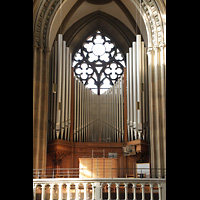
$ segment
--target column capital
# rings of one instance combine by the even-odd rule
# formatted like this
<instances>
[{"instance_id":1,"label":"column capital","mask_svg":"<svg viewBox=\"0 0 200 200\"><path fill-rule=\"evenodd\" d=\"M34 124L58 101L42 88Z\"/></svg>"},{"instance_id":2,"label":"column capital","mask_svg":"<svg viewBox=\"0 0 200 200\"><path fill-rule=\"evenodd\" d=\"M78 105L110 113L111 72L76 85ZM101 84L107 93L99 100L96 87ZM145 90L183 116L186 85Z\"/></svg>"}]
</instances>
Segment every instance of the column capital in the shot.
<instances>
[{"instance_id":1,"label":"column capital","mask_svg":"<svg viewBox=\"0 0 200 200\"><path fill-rule=\"evenodd\" d=\"M124 187L127 188L128 187L128 183L124 183Z\"/></svg>"},{"instance_id":2,"label":"column capital","mask_svg":"<svg viewBox=\"0 0 200 200\"><path fill-rule=\"evenodd\" d=\"M154 47L148 47L147 50L147 55L150 55L154 49L152 48Z\"/></svg>"},{"instance_id":3,"label":"column capital","mask_svg":"<svg viewBox=\"0 0 200 200\"><path fill-rule=\"evenodd\" d=\"M33 43L33 48L36 49L38 48L38 44L36 43L37 42Z\"/></svg>"},{"instance_id":4,"label":"column capital","mask_svg":"<svg viewBox=\"0 0 200 200\"><path fill-rule=\"evenodd\" d=\"M43 183L41 184L42 188L45 188L46 184L47 183Z\"/></svg>"},{"instance_id":5,"label":"column capital","mask_svg":"<svg viewBox=\"0 0 200 200\"><path fill-rule=\"evenodd\" d=\"M145 187L145 183L141 183L141 187L144 188Z\"/></svg>"},{"instance_id":6,"label":"column capital","mask_svg":"<svg viewBox=\"0 0 200 200\"><path fill-rule=\"evenodd\" d=\"M108 187L111 187L111 183L107 183Z\"/></svg>"},{"instance_id":7,"label":"column capital","mask_svg":"<svg viewBox=\"0 0 200 200\"><path fill-rule=\"evenodd\" d=\"M162 41L159 45L160 48L166 47L166 44L163 42Z\"/></svg>"},{"instance_id":8,"label":"column capital","mask_svg":"<svg viewBox=\"0 0 200 200\"><path fill-rule=\"evenodd\" d=\"M85 186L87 186L89 184L87 183L81 183Z\"/></svg>"},{"instance_id":9,"label":"column capital","mask_svg":"<svg viewBox=\"0 0 200 200\"><path fill-rule=\"evenodd\" d=\"M154 51L159 51L160 49L161 48L157 45L156 45L153 47Z\"/></svg>"},{"instance_id":10,"label":"column capital","mask_svg":"<svg viewBox=\"0 0 200 200\"><path fill-rule=\"evenodd\" d=\"M56 184L54 183L51 183L49 184L51 188L52 187Z\"/></svg>"},{"instance_id":11,"label":"column capital","mask_svg":"<svg viewBox=\"0 0 200 200\"><path fill-rule=\"evenodd\" d=\"M46 47L45 46L44 51L46 54L51 52L49 47Z\"/></svg>"},{"instance_id":12,"label":"column capital","mask_svg":"<svg viewBox=\"0 0 200 200\"><path fill-rule=\"evenodd\" d=\"M121 183L114 183L116 184L116 188L119 188L120 184Z\"/></svg>"},{"instance_id":13,"label":"column capital","mask_svg":"<svg viewBox=\"0 0 200 200\"><path fill-rule=\"evenodd\" d=\"M138 183L132 183L133 187L136 188L137 184Z\"/></svg>"}]
</instances>

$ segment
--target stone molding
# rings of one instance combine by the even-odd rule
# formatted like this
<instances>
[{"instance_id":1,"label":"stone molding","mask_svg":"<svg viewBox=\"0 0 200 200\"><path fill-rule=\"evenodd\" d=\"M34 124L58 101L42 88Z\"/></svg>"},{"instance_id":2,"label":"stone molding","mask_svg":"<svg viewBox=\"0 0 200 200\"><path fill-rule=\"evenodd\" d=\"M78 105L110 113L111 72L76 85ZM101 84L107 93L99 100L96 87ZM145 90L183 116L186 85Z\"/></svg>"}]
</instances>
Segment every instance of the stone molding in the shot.
<instances>
[{"instance_id":1,"label":"stone molding","mask_svg":"<svg viewBox=\"0 0 200 200\"><path fill-rule=\"evenodd\" d=\"M158 6L156 2L158 0L129 0L132 2L136 5L138 9L141 8L141 12L140 10L141 15L145 15L145 19L148 20L147 24L150 30L150 35L151 33L150 40L152 40L147 43L152 45L153 46L157 46L164 42L164 29L161 14L159 10ZM47 34L51 24L52 19L56 12L59 7L64 0L45 0L43 1L42 1L39 9L38 10L37 16L34 25L34 37L33 42L40 46L48 47L48 38Z\"/></svg>"}]
</instances>

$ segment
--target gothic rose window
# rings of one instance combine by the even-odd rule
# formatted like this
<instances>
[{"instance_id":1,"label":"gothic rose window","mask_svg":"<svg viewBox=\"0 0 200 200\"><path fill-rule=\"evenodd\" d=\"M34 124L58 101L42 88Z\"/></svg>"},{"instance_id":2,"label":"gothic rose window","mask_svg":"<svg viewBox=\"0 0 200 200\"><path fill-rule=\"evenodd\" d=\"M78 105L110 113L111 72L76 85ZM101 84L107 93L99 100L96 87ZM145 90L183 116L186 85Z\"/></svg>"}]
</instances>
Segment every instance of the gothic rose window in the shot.
<instances>
[{"instance_id":1,"label":"gothic rose window","mask_svg":"<svg viewBox=\"0 0 200 200\"><path fill-rule=\"evenodd\" d=\"M114 85L116 81L120 78L124 71L125 64L123 55L110 38L103 34L98 29L94 34L90 35L74 55L73 62L72 67L73 65L75 75L80 79L86 87L91 89L95 93L99 95L104 93L107 90Z\"/></svg>"}]
</instances>

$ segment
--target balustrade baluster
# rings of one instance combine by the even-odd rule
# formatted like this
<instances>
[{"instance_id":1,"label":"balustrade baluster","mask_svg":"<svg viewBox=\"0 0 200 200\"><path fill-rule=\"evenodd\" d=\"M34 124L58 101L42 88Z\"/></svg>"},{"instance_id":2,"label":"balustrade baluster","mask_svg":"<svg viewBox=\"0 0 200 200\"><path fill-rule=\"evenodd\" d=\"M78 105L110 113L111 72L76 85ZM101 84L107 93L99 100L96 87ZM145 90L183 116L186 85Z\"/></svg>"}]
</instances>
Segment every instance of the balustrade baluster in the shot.
<instances>
[{"instance_id":1,"label":"balustrade baluster","mask_svg":"<svg viewBox=\"0 0 200 200\"><path fill-rule=\"evenodd\" d=\"M87 183L83 183L84 187L84 200L88 199L87 198Z\"/></svg>"},{"instance_id":2,"label":"balustrade baluster","mask_svg":"<svg viewBox=\"0 0 200 200\"><path fill-rule=\"evenodd\" d=\"M141 183L142 191L142 200L145 200L145 193L144 188L145 190L145 184L143 183Z\"/></svg>"},{"instance_id":3,"label":"balustrade baluster","mask_svg":"<svg viewBox=\"0 0 200 200\"><path fill-rule=\"evenodd\" d=\"M125 191L125 200L128 200L128 183L124 183Z\"/></svg>"},{"instance_id":4,"label":"balustrade baluster","mask_svg":"<svg viewBox=\"0 0 200 200\"><path fill-rule=\"evenodd\" d=\"M116 183L116 200L120 200L119 197L119 183Z\"/></svg>"},{"instance_id":5,"label":"balustrade baluster","mask_svg":"<svg viewBox=\"0 0 200 200\"><path fill-rule=\"evenodd\" d=\"M108 200L111 200L111 183L107 183L108 187Z\"/></svg>"},{"instance_id":6,"label":"balustrade baluster","mask_svg":"<svg viewBox=\"0 0 200 200\"><path fill-rule=\"evenodd\" d=\"M158 184L159 192L159 200L162 200L162 194L161 196L162 192L162 188L161 184Z\"/></svg>"},{"instance_id":7,"label":"balustrade baluster","mask_svg":"<svg viewBox=\"0 0 200 200\"><path fill-rule=\"evenodd\" d=\"M59 199L57 200L62 200L62 187L63 183L59 183L58 186L59 184Z\"/></svg>"},{"instance_id":8,"label":"balustrade baluster","mask_svg":"<svg viewBox=\"0 0 200 200\"><path fill-rule=\"evenodd\" d=\"M137 184L136 183L132 183L133 187L133 200L136 200L136 188Z\"/></svg>"},{"instance_id":9,"label":"balustrade baluster","mask_svg":"<svg viewBox=\"0 0 200 200\"><path fill-rule=\"evenodd\" d=\"M45 194L45 188L46 184L40 184L42 185L42 189L41 200L44 200Z\"/></svg>"},{"instance_id":10,"label":"balustrade baluster","mask_svg":"<svg viewBox=\"0 0 200 200\"><path fill-rule=\"evenodd\" d=\"M50 200L53 200L53 190L54 184L50 184Z\"/></svg>"},{"instance_id":11,"label":"balustrade baluster","mask_svg":"<svg viewBox=\"0 0 200 200\"><path fill-rule=\"evenodd\" d=\"M153 200L153 184L150 184L150 200Z\"/></svg>"},{"instance_id":12,"label":"balustrade baluster","mask_svg":"<svg viewBox=\"0 0 200 200\"><path fill-rule=\"evenodd\" d=\"M67 200L70 200L70 189L71 183L67 183L66 186L67 184Z\"/></svg>"}]
</instances>

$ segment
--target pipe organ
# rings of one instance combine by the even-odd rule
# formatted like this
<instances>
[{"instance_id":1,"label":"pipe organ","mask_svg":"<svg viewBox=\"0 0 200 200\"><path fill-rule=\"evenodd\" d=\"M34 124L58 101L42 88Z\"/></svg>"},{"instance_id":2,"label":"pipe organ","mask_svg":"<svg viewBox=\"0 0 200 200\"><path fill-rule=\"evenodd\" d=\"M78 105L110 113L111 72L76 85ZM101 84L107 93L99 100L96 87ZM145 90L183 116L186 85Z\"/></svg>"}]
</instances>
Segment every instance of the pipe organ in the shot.
<instances>
[{"instance_id":1,"label":"pipe organ","mask_svg":"<svg viewBox=\"0 0 200 200\"><path fill-rule=\"evenodd\" d=\"M50 61L51 65L50 66L50 98L49 121L49 134L48 139L51 140L57 139L61 139L69 141L70 137L71 119L71 55L65 41L64 42L60 33L58 39L54 44L52 48L51 56Z\"/></svg>"},{"instance_id":2,"label":"pipe organ","mask_svg":"<svg viewBox=\"0 0 200 200\"><path fill-rule=\"evenodd\" d=\"M72 61L72 56L69 51L69 47L66 47L66 43L63 39L60 33L52 48L50 61L51 65L50 72L50 85L49 102L50 100L49 115L48 140L59 139L69 141L73 138L72 142L125 142L125 134L127 134L127 141L140 140L148 140L148 94L147 63L146 48L143 41L141 41L141 35L137 35L136 38L126 55L126 80L123 74L116 82L116 83L101 95L96 95L91 89L87 88L73 72ZM124 116L124 108L127 104L127 120ZM127 102L124 102L124 93L127 92ZM124 89L124 80L128 88ZM127 126L127 133L124 132L124 127Z\"/></svg>"},{"instance_id":3,"label":"pipe organ","mask_svg":"<svg viewBox=\"0 0 200 200\"><path fill-rule=\"evenodd\" d=\"M101 95L97 95L89 89L85 87L81 81L75 76L74 83L74 88L75 92L74 99L74 133L73 137L75 142L118 142L118 141L122 142L124 137L124 133L123 105L123 76L119 79L115 85Z\"/></svg>"},{"instance_id":4,"label":"pipe organ","mask_svg":"<svg viewBox=\"0 0 200 200\"><path fill-rule=\"evenodd\" d=\"M147 60L146 47L144 47L144 43L141 39L141 35L136 35L136 42L132 42L132 47L129 48L129 52L126 54L127 66L127 129L128 141L136 140L138 139L147 140L149 139L148 132L148 93L147 64Z\"/></svg>"}]
</instances>

